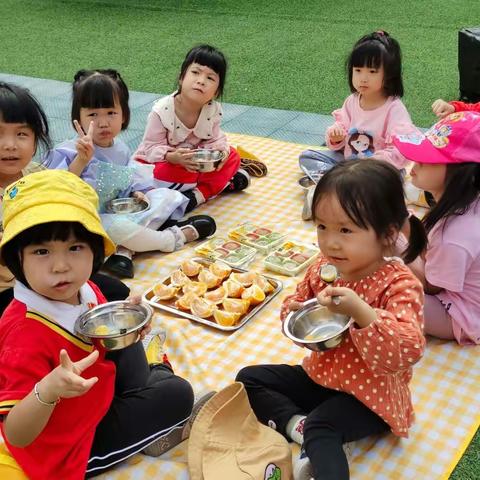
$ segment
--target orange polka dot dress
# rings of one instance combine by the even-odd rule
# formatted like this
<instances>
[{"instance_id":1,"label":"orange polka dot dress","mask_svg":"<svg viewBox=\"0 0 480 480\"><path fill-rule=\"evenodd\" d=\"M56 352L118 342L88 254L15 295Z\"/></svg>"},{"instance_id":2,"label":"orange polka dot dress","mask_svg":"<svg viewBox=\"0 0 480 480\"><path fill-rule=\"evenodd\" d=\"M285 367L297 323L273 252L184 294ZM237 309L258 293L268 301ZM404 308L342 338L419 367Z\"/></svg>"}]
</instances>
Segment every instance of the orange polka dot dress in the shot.
<instances>
[{"instance_id":1,"label":"orange polka dot dress","mask_svg":"<svg viewBox=\"0 0 480 480\"><path fill-rule=\"evenodd\" d=\"M375 272L359 281L346 281L338 278L333 285L351 288L377 312L377 319L365 328L359 328L355 323L351 326L347 335L338 347L322 352L313 352L303 360L302 366L311 379L322 386L351 394L382 418L390 426L393 433L398 436L407 437L409 428L414 420L414 413L408 384L412 377L412 366L422 358L425 346L425 339L423 333L423 289L421 283L400 260L390 260ZM315 297L326 285L320 278L320 268L327 261L322 257L307 270L305 277L298 285L295 294L286 298L282 306L281 317L283 321L288 313L288 306L291 301L302 302Z\"/></svg>"}]
</instances>

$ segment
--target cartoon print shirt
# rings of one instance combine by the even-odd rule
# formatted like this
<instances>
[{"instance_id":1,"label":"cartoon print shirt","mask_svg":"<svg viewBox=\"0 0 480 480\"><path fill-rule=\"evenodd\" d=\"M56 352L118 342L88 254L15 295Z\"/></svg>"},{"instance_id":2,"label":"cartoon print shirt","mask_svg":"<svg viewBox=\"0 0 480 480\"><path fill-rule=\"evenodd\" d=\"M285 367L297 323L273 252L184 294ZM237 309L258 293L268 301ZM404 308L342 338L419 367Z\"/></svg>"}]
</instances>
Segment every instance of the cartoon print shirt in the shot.
<instances>
[{"instance_id":1,"label":"cartoon print shirt","mask_svg":"<svg viewBox=\"0 0 480 480\"><path fill-rule=\"evenodd\" d=\"M400 99L390 96L383 105L373 110L364 110L360 105L360 96L357 92L347 97L341 109L331 112L336 123L327 129L326 140L327 146L332 150L344 150L345 159L353 159L373 157L387 161L399 169L404 168L408 163L407 159L401 155L393 143L393 135L418 133L418 131L412 123L409 113ZM343 142L335 143L330 142L330 131L335 126L340 126L348 133Z\"/></svg>"},{"instance_id":2,"label":"cartoon print shirt","mask_svg":"<svg viewBox=\"0 0 480 480\"><path fill-rule=\"evenodd\" d=\"M407 437L409 428L415 419L409 387L413 372L413 366L422 357L425 347L425 338L423 334L423 309L424 297L422 285L409 269L399 260L392 259L370 275L358 281L335 280L334 285L350 288L375 310L377 316L376 320L366 327L360 328L354 324L349 328L348 334L340 345L327 351L312 352L304 358L302 367L312 380L321 386L351 394L379 416L391 427L392 433L398 436ZM288 306L291 301L303 302L315 297L327 284L320 279L320 268L328 262L321 256L307 271L303 280L297 285L296 292L284 300L281 311L281 319L284 320L288 313Z\"/></svg>"}]
</instances>

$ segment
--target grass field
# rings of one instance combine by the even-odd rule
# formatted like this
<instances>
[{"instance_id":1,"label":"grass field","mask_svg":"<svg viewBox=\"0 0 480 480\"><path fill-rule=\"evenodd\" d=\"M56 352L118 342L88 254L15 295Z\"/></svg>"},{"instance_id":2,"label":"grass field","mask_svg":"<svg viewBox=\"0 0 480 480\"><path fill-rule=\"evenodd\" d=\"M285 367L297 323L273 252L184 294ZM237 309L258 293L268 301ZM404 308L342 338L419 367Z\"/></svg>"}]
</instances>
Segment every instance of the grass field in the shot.
<instances>
[{"instance_id":1,"label":"grass field","mask_svg":"<svg viewBox=\"0 0 480 480\"><path fill-rule=\"evenodd\" d=\"M460 28L480 20L480 2L476 0L425 1L369 0L336 1L314 0L201 0L82 0L0 0L0 13L2 18L0 71L71 81L74 71L82 67L116 67L126 76L130 89L166 93L172 91L181 61L189 47L200 42L209 42L219 47L227 54L231 65L224 101L268 107L326 113L339 106L348 93L343 63L352 45L361 35L380 28L387 30L398 39L403 49L404 59L405 101L416 123L427 127L434 119L430 111L431 102L438 97L455 99L458 95L457 50L457 33Z\"/></svg>"},{"instance_id":2,"label":"grass field","mask_svg":"<svg viewBox=\"0 0 480 480\"><path fill-rule=\"evenodd\" d=\"M188 1L174 0L0 0L0 17L2 21L0 32L0 71L39 77L70 81L79 68L118 68L132 90L166 93L173 91L180 64L187 50L196 43L212 43L224 51L231 63L224 100L233 103L323 113L327 114L341 105L348 92L344 63L351 46L361 35L377 29L385 29L398 39L402 47L404 60L405 102L418 126L428 126L435 120L429 108L435 98L455 99L458 95L457 33L460 28L480 23L480 0L405 0L354 0L348 1L303 0L192 0ZM480 437L478 433L451 478L457 480L478 480L480 476Z\"/></svg>"}]
</instances>

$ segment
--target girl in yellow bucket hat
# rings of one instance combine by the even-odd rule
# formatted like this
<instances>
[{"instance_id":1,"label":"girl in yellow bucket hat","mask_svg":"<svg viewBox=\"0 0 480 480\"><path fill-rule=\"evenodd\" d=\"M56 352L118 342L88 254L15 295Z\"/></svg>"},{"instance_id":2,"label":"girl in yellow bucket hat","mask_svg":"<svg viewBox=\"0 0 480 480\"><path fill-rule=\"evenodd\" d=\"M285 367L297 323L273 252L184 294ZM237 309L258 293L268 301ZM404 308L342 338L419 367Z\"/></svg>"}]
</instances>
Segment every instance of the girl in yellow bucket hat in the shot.
<instances>
[{"instance_id":1,"label":"girl in yellow bucket hat","mask_svg":"<svg viewBox=\"0 0 480 480\"><path fill-rule=\"evenodd\" d=\"M141 341L121 350L109 352L95 350L93 345L76 335L72 326L80 314L106 301L99 289L88 278L102 264L105 256L115 251L115 246L103 229L98 213L98 196L89 185L72 173L46 170L25 176L7 188L3 200L3 235L0 245L0 259L15 276L14 298L0 319L0 414L3 420L0 427L6 445L0 453L0 478L24 478L43 480L47 478L81 479L95 475L138 452L159 455L181 441L190 427L188 421L192 411L193 393L189 382L174 375L167 364L148 365Z\"/></svg>"}]
</instances>

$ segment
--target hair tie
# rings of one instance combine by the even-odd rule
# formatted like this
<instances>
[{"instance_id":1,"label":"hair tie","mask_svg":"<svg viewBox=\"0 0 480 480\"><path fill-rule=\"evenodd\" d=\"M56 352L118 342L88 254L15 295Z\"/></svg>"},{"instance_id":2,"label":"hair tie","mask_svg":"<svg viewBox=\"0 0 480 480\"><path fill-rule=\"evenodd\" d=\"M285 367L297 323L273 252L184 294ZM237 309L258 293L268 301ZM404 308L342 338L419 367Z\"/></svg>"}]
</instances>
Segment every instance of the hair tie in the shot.
<instances>
[{"instance_id":1,"label":"hair tie","mask_svg":"<svg viewBox=\"0 0 480 480\"><path fill-rule=\"evenodd\" d=\"M377 30L376 33L382 36L385 36L385 32L382 30Z\"/></svg>"}]
</instances>

